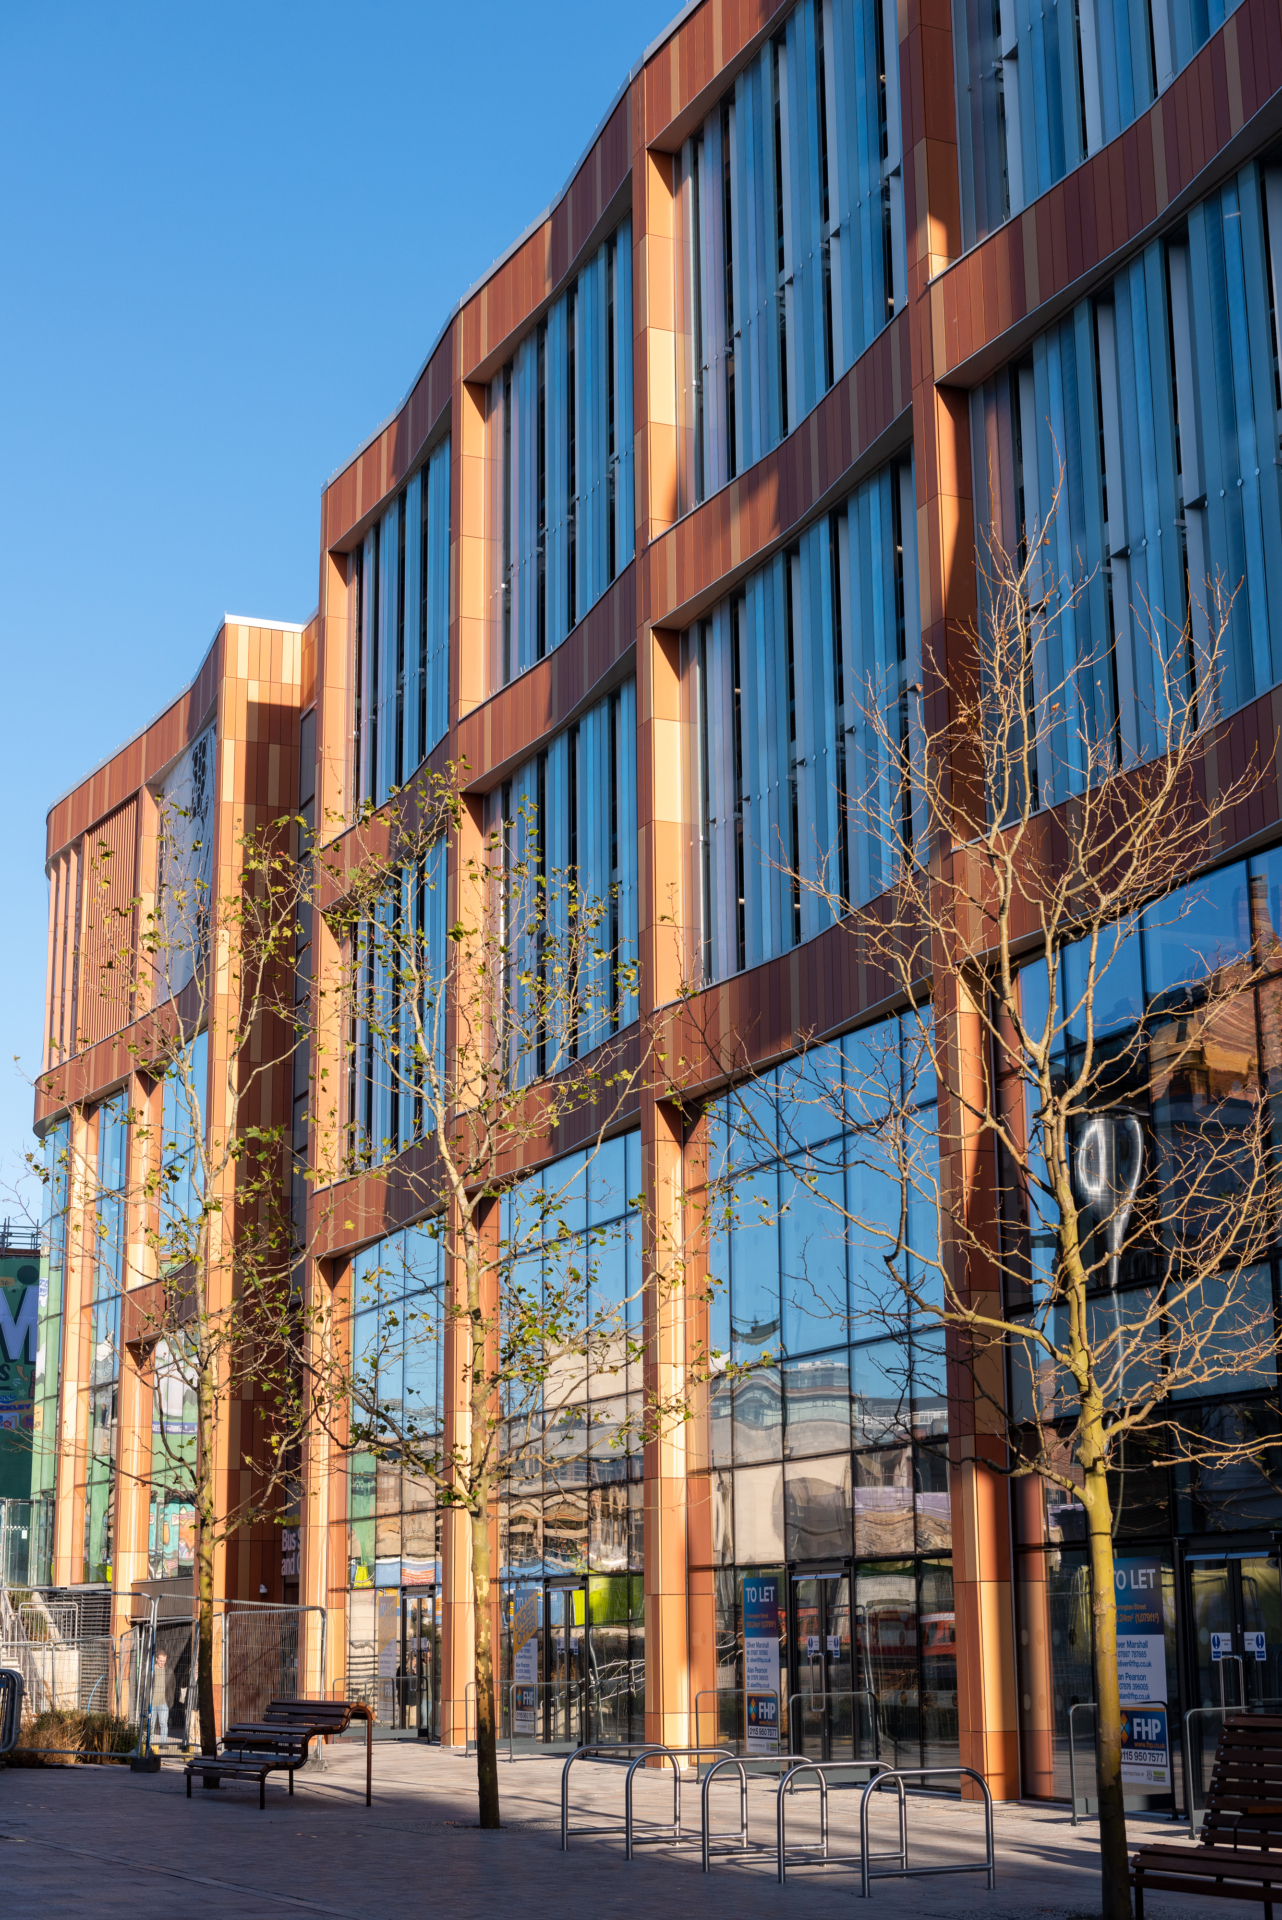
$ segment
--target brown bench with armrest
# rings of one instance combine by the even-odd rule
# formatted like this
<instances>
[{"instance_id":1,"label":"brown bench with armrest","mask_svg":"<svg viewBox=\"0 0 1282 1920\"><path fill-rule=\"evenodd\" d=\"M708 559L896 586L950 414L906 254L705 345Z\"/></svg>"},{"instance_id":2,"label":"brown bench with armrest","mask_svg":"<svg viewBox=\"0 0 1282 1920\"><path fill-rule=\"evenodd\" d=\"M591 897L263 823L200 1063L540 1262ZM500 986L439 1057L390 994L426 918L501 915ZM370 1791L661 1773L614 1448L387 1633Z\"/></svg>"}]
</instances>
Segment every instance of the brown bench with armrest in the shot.
<instances>
[{"instance_id":1,"label":"brown bench with armrest","mask_svg":"<svg viewBox=\"0 0 1282 1920\"><path fill-rule=\"evenodd\" d=\"M265 1782L269 1771L287 1771L289 1795L294 1793L294 1772L305 1766L311 1741L343 1734L356 1718L366 1722L366 1805L372 1805L372 1711L363 1702L296 1699L276 1699L269 1704L261 1721L234 1725L225 1731L221 1755L193 1757L184 1768L187 1795L190 1799L192 1777L197 1774L217 1784L223 1776L258 1779L261 1809L265 1809Z\"/></svg>"},{"instance_id":2,"label":"brown bench with armrest","mask_svg":"<svg viewBox=\"0 0 1282 1920\"><path fill-rule=\"evenodd\" d=\"M1272 1920L1274 1898L1282 1900L1282 1716L1236 1715L1226 1719L1216 1753L1199 1842L1194 1847L1155 1842L1140 1849L1132 1862L1131 1882L1136 1892L1136 1920L1143 1920L1144 1893L1147 1888L1262 1903L1266 1920Z\"/></svg>"}]
</instances>

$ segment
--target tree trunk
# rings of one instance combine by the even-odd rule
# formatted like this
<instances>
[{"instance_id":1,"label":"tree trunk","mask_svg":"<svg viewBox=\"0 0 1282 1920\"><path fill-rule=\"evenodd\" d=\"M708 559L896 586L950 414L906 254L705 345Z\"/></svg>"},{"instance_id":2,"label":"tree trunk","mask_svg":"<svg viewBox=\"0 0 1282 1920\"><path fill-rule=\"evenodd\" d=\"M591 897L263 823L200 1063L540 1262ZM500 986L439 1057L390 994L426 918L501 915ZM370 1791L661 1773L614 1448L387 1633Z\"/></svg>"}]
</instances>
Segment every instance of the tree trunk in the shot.
<instances>
[{"instance_id":1,"label":"tree trunk","mask_svg":"<svg viewBox=\"0 0 1282 1920\"><path fill-rule=\"evenodd\" d=\"M1097 1773L1104 1920L1131 1920L1132 1908L1129 1880L1129 1859L1121 1771L1121 1716L1117 1662L1117 1616L1111 1509L1105 1468L1101 1465L1089 1471L1086 1491L1091 1570L1093 1671L1096 1707Z\"/></svg>"},{"instance_id":2,"label":"tree trunk","mask_svg":"<svg viewBox=\"0 0 1282 1920\"><path fill-rule=\"evenodd\" d=\"M472 1580L475 1627L474 1674L477 1698L477 1760L480 1827L496 1829L500 1827L491 1609L490 1598L490 1544L488 1488L478 1490L478 1512L474 1510L471 1517L472 1555Z\"/></svg>"},{"instance_id":3,"label":"tree trunk","mask_svg":"<svg viewBox=\"0 0 1282 1920\"><path fill-rule=\"evenodd\" d=\"M212 1443L213 1420L213 1386L207 1365L201 1367L197 1379L197 1407L195 1515L196 1521L195 1568L198 1615L198 1704L202 1755L211 1756L217 1752L213 1658L214 1588L214 1513Z\"/></svg>"}]
</instances>

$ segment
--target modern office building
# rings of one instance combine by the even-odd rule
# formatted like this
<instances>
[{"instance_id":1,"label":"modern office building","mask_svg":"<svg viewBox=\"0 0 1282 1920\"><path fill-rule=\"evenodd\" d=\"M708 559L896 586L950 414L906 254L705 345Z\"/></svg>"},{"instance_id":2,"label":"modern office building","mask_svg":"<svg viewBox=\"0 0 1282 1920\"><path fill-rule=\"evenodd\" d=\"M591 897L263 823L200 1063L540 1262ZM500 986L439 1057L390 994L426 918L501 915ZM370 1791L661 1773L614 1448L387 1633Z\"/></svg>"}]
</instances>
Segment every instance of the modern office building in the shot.
<instances>
[{"instance_id":1,"label":"modern office building","mask_svg":"<svg viewBox=\"0 0 1282 1920\"><path fill-rule=\"evenodd\" d=\"M178 861L193 884L224 897L240 880L246 837L293 806L298 789L299 716L308 646L298 625L225 617L190 684L145 727L55 804L47 817L50 896L45 1070L37 1089L36 1124L45 1144L49 1300L60 1302L61 1322L48 1336L60 1352L57 1392L46 1396L44 1420L56 1462L57 1497L43 1580L59 1588L113 1588L113 1634L128 1627L135 1588L160 1581L190 1593L193 1536L190 1494L167 1483L162 1459L189 1416L156 1366L154 1290L163 1284L163 1251L148 1234L148 1211L161 1163L175 1164L184 1153L164 1063L178 1035L190 1050L195 1106L211 1136L222 1131L227 1090L226 1031L212 992L202 998L190 979L198 954L176 929L159 976L146 951L164 917L164 882ZM296 1600L296 1579L282 1567L282 1527L262 1521L219 1547L215 1578L220 1595ZM240 1388L220 1436L220 1505L242 1469L240 1433L252 1416L253 1388ZM291 1116L287 1075L253 1089L243 1125L284 1126ZM227 1219L236 1219L234 1181L228 1180Z\"/></svg>"},{"instance_id":2,"label":"modern office building","mask_svg":"<svg viewBox=\"0 0 1282 1920\"><path fill-rule=\"evenodd\" d=\"M879 685L906 747L917 692L938 713L973 658L979 557L994 534L1013 550L1044 520L1063 463L1059 564L1086 582L1075 613L1081 656L1108 660L1083 696L1126 765L1153 751L1154 669L1132 609L1147 603L1196 654L1205 641L1195 584L1219 572L1236 588L1218 697L1233 763L1273 750L1282 667L1282 398L1278 346L1282 183L1282 24L1263 0L1212 10L1173 0L1037 9L847 0L697 0L637 62L558 199L458 303L399 407L322 490L319 610L305 631L226 624L189 694L52 812L50 1025L93 1107L83 1156L110 1188L110 1099L126 1082L126 1002L97 1010L80 1052L68 929L87 847L108 837L146 882L148 795L205 726L215 724L220 804L294 805L330 846L387 816L417 768L463 765L477 835L534 800L546 835L610 891L639 975L613 1013L619 1031L676 1007L770 1070L810 1040L849 1059L868 1036L913 1036L814 880L820 859L840 862L840 895L862 905L887 885L883 843L859 807L860 685ZM1079 1512L988 1470L964 1374L909 1326L911 1434L884 1422L885 1330L849 1310L810 1312L792 1281L809 1227L783 1133L741 1162L742 1182L771 1205L712 1249L715 1324L671 1343L648 1326L647 1384L673 1389L700 1337L774 1358L676 1434L511 1487L496 1518L503 1676L572 1684L610 1670L613 1731L683 1745L695 1739L699 1698L745 1688L745 1647L775 1621L780 1696L873 1694L901 1765L959 1760L984 1771L998 1796L1066 1794L1069 1706L1091 1695ZM467 1532L419 1481L315 1435L306 1455L299 1521L298 1597L330 1609L325 1686L376 1691L389 1717L461 1742L468 1726ZM1282 1503L1264 1482L1159 1472L1128 1485L1116 1548L1157 1571L1171 1706L1196 1704L1210 1684L1209 1628L1264 1633L1264 1693L1281 1692L1282 1609L1272 1539ZM453 1284L391 1164L409 1139L353 1037L335 1102L382 1162L309 1199L309 1284L356 1312L362 1276L378 1270L386 1297L430 1302ZM57 1577L140 1574L158 1508L99 1490L139 1417L128 1380L95 1376L90 1272L65 1282ZM657 1071L643 1075L583 1199L582 1224L616 1228L629 1275L651 1275L697 1195L717 1107L693 1119ZM1279 929L1279 798L1267 786L1205 884L1229 926ZM1180 963L1150 943L1122 1018L1141 1021ZM446 1432L459 1417L458 1357L447 1335L428 1395ZM319 1123L305 1059L290 1094L299 1156ZM342 958L320 915L299 978L322 983ZM226 1577L293 1593L252 1541ZM824 1284L854 1302L856 1252L839 1246ZM1043 805L1072 803L1072 753L1064 750ZM1264 1001L1242 1072L1269 1068ZM957 1206L982 1210L992 1192L957 1169ZM565 1180L576 1142L528 1175Z\"/></svg>"}]
</instances>

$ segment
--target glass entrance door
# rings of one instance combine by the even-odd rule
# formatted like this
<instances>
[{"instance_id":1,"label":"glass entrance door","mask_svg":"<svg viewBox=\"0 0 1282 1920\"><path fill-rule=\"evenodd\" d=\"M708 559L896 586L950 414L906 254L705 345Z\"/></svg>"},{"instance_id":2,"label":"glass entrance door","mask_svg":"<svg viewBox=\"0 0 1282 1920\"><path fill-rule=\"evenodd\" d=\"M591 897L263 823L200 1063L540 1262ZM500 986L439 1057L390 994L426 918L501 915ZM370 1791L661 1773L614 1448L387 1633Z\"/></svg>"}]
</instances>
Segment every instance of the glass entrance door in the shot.
<instances>
[{"instance_id":1,"label":"glass entrance door","mask_svg":"<svg viewBox=\"0 0 1282 1920\"><path fill-rule=\"evenodd\" d=\"M792 1701L788 1737L790 1750L824 1760L866 1757L871 1724L867 1701L857 1697L852 1670L850 1576L848 1570L794 1574L791 1584Z\"/></svg>"},{"instance_id":2,"label":"glass entrance door","mask_svg":"<svg viewBox=\"0 0 1282 1920\"><path fill-rule=\"evenodd\" d=\"M550 1743L575 1745L582 1739L586 1638L586 1588L584 1584L548 1586L545 1594L544 1739Z\"/></svg>"},{"instance_id":3,"label":"glass entrance door","mask_svg":"<svg viewBox=\"0 0 1282 1920\"><path fill-rule=\"evenodd\" d=\"M403 1596L403 1650L398 1725L408 1730L416 1730L423 1738L439 1738L439 1684L440 1638L437 1597L433 1588L406 1591Z\"/></svg>"},{"instance_id":4,"label":"glass entrance door","mask_svg":"<svg viewBox=\"0 0 1282 1920\"><path fill-rule=\"evenodd\" d=\"M1187 1611L1190 1628L1193 1706L1198 1710L1191 1724L1192 1762L1199 1768L1203 1790L1221 1726L1221 1707L1247 1710L1282 1704L1282 1599L1277 1562L1261 1552L1252 1554L1188 1555L1185 1560Z\"/></svg>"}]
</instances>

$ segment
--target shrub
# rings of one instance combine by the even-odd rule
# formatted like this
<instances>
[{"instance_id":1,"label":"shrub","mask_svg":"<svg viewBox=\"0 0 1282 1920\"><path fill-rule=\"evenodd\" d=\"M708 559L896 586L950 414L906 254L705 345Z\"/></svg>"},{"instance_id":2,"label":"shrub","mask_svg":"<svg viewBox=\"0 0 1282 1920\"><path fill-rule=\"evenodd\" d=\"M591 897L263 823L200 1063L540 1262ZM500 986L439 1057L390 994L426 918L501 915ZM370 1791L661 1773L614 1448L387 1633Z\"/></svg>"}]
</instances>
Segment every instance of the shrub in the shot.
<instances>
[{"instance_id":1,"label":"shrub","mask_svg":"<svg viewBox=\"0 0 1282 1920\"><path fill-rule=\"evenodd\" d=\"M77 1756L126 1755L136 1746L136 1730L127 1722L111 1714L74 1710L53 1710L40 1714L21 1728L18 1745L8 1757L12 1766L69 1766L77 1764Z\"/></svg>"}]
</instances>

